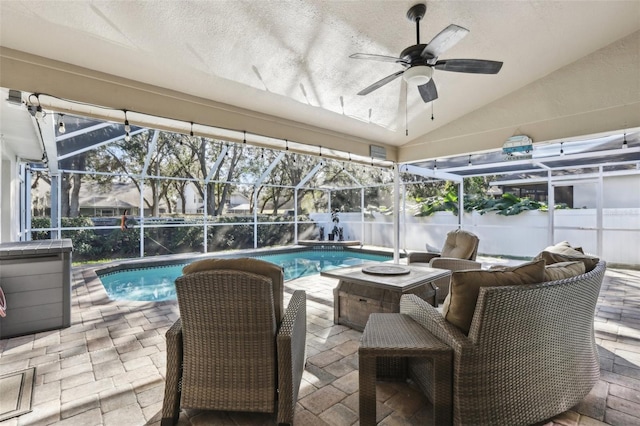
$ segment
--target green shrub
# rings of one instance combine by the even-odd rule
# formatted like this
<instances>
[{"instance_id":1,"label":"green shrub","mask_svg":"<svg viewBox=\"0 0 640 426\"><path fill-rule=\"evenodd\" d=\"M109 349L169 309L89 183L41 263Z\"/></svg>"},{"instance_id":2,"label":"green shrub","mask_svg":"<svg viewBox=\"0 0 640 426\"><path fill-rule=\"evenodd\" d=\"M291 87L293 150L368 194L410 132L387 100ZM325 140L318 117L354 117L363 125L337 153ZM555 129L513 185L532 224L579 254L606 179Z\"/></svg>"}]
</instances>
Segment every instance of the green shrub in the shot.
<instances>
[{"instance_id":1,"label":"green shrub","mask_svg":"<svg viewBox=\"0 0 640 426\"><path fill-rule=\"evenodd\" d=\"M544 203L529 199L528 197L520 198L510 193L504 193L502 197L497 199L484 197L476 195L472 196L465 196L464 201L464 211L469 212L476 211L482 215L488 212L494 212L499 215L506 215L504 216L516 215L524 211L533 210L548 211L548 206ZM416 207L415 216L429 216L438 211L451 211L454 215L458 215L458 198L455 190L449 190L447 193L423 199L418 198ZM557 209L567 208L567 205L563 203L556 204Z\"/></svg>"},{"instance_id":2,"label":"green shrub","mask_svg":"<svg viewBox=\"0 0 640 426\"><path fill-rule=\"evenodd\" d=\"M415 216L429 216L438 211L451 211L454 215L458 215L458 197L454 188L450 188L444 195L438 195L421 199L416 199L417 203Z\"/></svg>"},{"instance_id":3,"label":"green shrub","mask_svg":"<svg viewBox=\"0 0 640 426\"><path fill-rule=\"evenodd\" d=\"M91 261L109 259L138 257L140 248L140 230L133 219L126 230L97 227L93 229L63 230L62 237L72 239L74 261ZM144 251L146 256L180 253L203 252L204 246L202 219L192 220L193 226L184 226L144 227ZM217 226L211 225L207 227L208 252L227 250L250 249L254 244L253 216L223 216L210 219L210 224L224 224ZM279 216L261 216L259 220L272 223L258 223L258 246L262 247L292 244L295 224L279 223L290 221L291 217ZM93 219L86 217L62 218L62 227L81 228L94 227ZM32 219L32 228L50 228L50 218L38 218ZM32 239L50 239L50 231L32 231ZM153 225L170 225L176 223L176 217L165 220L154 220ZM311 223L299 224L299 232L311 232L315 225ZM100 222L112 226L119 225L119 219L114 217L113 221L105 219ZM180 224L189 223L190 219L178 220ZM309 219L300 215L299 220L303 221ZM231 225L231 223L241 223L241 225Z\"/></svg>"}]
</instances>

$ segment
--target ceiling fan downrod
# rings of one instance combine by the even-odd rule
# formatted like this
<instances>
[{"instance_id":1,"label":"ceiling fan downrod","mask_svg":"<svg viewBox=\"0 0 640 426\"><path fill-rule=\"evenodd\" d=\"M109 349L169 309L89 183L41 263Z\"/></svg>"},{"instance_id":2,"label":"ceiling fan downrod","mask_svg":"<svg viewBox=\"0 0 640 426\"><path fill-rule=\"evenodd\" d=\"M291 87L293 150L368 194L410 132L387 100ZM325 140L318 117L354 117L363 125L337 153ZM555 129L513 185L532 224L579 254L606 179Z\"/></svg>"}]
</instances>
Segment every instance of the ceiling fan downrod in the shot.
<instances>
[{"instance_id":1,"label":"ceiling fan downrod","mask_svg":"<svg viewBox=\"0 0 640 426\"><path fill-rule=\"evenodd\" d=\"M420 3L411 7L407 12L407 18L411 21L416 23L416 36L417 42L416 44L420 45L420 31L419 24L420 20L424 17L427 8L426 4Z\"/></svg>"}]
</instances>

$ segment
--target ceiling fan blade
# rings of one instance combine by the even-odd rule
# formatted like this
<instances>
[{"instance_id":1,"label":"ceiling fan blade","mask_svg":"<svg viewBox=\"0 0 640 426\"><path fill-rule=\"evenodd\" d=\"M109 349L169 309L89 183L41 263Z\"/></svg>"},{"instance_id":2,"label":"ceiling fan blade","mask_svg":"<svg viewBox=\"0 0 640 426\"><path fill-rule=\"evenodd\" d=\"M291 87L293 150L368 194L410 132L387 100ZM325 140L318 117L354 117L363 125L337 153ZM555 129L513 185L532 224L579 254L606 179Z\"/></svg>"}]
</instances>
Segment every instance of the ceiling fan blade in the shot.
<instances>
[{"instance_id":1,"label":"ceiling fan blade","mask_svg":"<svg viewBox=\"0 0 640 426\"><path fill-rule=\"evenodd\" d=\"M376 82L356 94L360 95L366 95L388 83L392 81L404 73L404 70L401 70L382 79Z\"/></svg>"},{"instance_id":2,"label":"ceiling fan blade","mask_svg":"<svg viewBox=\"0 0 640 426\"><path fill-rule=\"evenodd\" d=\"M502 62L496 61L472 59L451 59L447 60L443 60L437 61L434 67L439 70L457 72L468 73L491 74L497 74L500 70L503 64Z\"/></svg>"},{"instance_id":3,"label":"ceiling fan blade","mask_svg":"<svg viewBox=\"0 0 640 426\"><path fill-rule=\"evenodd\" d=\"M359 53L355 53L349 56L350 58L359 59L364 59L380 61L386 62L403 63L407 63L407 61L401 58L393 57L389 56L372 54Z\"/></svg>"},{"instance_id":4,"label":"ceiling fan blade","mask_svg":"<svg viewBox=\"0 0 640 426\"><path fill-rule=\"evenodd\" d=\"M470 32L467 29L453 24L451 24L434 37L427 45L421 53L422 58L433 61L444 52L456 44Z\"/></svg>"},{"instance_id":5,"label":"ceiling fan blade","mask_svg":"<svg viewBox=\"0 0 640 426\"><path fill-rule=\"evenodd\" d=\"M424 102L427 103L432 101L438 98L437 90L433 79L423 85L419 85L418 88L420 94Z\"/></svg>"}]
</instances>

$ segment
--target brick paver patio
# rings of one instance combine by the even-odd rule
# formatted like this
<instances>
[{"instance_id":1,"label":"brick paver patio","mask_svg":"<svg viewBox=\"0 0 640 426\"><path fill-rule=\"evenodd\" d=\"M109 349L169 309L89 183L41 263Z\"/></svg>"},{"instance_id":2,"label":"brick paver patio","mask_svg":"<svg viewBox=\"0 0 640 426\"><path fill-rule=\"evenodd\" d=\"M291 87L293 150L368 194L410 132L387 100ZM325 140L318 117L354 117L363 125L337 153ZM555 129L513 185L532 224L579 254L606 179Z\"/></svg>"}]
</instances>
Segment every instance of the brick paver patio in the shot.
<instances>
[{"instance_id":1,"label":"brick paver patio","mask_svg":"<svg viewBox=\"0 0 640 426\"><path fill-rule=\"evenodd\" d=\"M1 426L28 425L159 425L164 386L165 362L165 332L178 316L177 302L154 303L110 301L91 267L76 267L73 271L73 293L72 324L70 328L9 339L0 340L0 374L36 366L36 378L32 412L0 423ZM613 424L618 425L640 425L640 271L608 269L600 296L595 327L601 358L601 380L583 402L572 410L542 424L581 425ZM307 340L308 362L301 386L295 421L299 425L358 425L358 367L357 350L361 333L344 326L333 324L333 290L337 281L314 275L286 283L285 303L294 289L305 289L307 294L308 330ZM430 405L424 396L409 384L380 382L378 386L378 421L384 425L425 425L430 416ZM274 423L270 415L189 410L181 413L179 425L269 425Z\"/></svg>"}]
</instances>

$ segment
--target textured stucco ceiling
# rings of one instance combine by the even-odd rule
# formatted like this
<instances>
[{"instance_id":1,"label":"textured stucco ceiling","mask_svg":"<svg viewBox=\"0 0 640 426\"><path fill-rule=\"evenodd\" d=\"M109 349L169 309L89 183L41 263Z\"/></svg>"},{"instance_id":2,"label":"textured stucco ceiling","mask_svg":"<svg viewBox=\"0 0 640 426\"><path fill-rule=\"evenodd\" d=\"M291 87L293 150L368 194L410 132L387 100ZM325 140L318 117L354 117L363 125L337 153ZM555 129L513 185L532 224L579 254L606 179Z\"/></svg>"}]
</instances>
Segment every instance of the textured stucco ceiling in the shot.
<instances>
[{"instance_id":1,"label":"textured stucco ceiling","mask_svg":"<svg viewBox=\"0 0 640 426\"><path fill-rule=\"evenodd\" d=\"M427 13L421 24L421 42L427 42L451 22L466 28L471 32L440 58L474 58L504 61L504 67L498 75L478 75L436 71L434 77L440 97L434 103L423 104L415 87L409 87L406 100L401 78L364 97L355 95L360 89L401 68L398 64L349 59L349 54L360 52L396 56L406 47L415 43L415 25L404 16L415 1L224 1L0 1L1 43L3 47L248 110L392 147L415 146L467 116L532 85L559 70L640 30L640 1L451 1L427 2ZM503 113L484 118L488 126L500 126ZM547 103L563 102L558 99L545 99ZM625 66L638 67L636 61ZM404 129L408 119L408 137Z\"/></svg>"}]
</instances>

